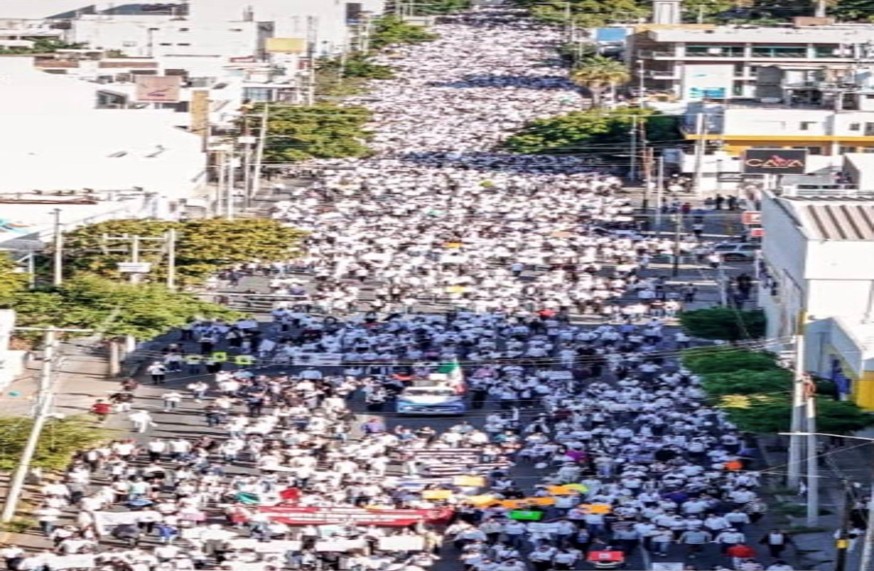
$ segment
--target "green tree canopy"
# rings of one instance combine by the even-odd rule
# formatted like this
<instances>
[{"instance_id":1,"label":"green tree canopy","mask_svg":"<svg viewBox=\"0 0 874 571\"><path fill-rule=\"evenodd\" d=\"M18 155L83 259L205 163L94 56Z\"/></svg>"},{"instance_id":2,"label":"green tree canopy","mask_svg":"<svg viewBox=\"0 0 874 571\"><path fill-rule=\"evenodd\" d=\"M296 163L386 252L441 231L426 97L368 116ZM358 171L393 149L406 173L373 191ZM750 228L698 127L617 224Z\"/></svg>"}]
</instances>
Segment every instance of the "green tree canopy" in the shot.
<instances>
[{"instance_id":1,"label":"green tree canopy","mask_svg":"<svg viewBox=\"0 0 874 571\"><path fill-rule=\"evenodd\" d=\"M255 260L267 262L288 260L296 255L303 233L269 219L251 219L227 220L215 218L177 222L150 220L112 220L81 227L65 235L66 251L71 258L66 267L74 274L78 272L93 273L108 277L120 277L116 264L130 260L128 251L106 252L103 236L138 235L144 237L160 237L171 229L177 230L176 259L177 274L180 283L196 283L233 263L249 262ZM152 279L159 282L167 275L166 253L143 251L141 261L153 263ZM142 250L154 249L157 243L143 241ZM109 249L119 249L120 242L108 242Z\"/></svg>"},{"instance_id":2,"label":"green tree canopy","mask_svg":"<svg viewBox=\"0 0 874 571\"><path fill-rule=\"evenodd\" d=\"M375 63L370 55L359 53L353 53L343 61L339 58L324 58L318 62L318 67L317 71L324 72L332 72L335 74L342 74L343 79L366 79L385 80L394 78L394 72L390 66Z\"/></svg>"},{"instance_id":3,"label":"green tree canopy","mask_svg":"<svg viewBox=\"0 0 874 571\"><path fill-rule=\"evenodd\" d=\"M771 353L756 351L734 347L723 347L707 347L695 348L683 351L681 359L684 366L694 373L704 375L716 373L729 373L741 371L772 371L782 369L777 361L776 356Z\"/></svg>"},{"instance_id":4,"label":"green tree canopy","mask_svg":"<svg viewBox=\"0 0 874 571\"><path fill-rule=\"evenodd\" d=\"M545 23L564 24L568 22L568 15L577 27L584 28L599 27L616 23L635 23L648 16L650 12L649 3L644 1L626 0L613 0L609 2L604 2L597 0L569 0L570 5L563 0L511 0L516 5L528 9L533 17Z\"/></svg>"},{"instance_id":5,"label":"green tree canopy","mask_svg":"<svg viewBox=\"0 0 874 571\"><path fill-rule=\"evenodd\" d=\"M370 36L370 47L374 50L379 50L394 45L415 44L437 40L438 36L421 26L408 23L392 15L388 15L374 20L372 26Z\"/></svg>"},{"instance_id":6,"label":"green tree canopy","mask_svg":"<svg viewBox=\"0 0 874 571\"><path fill-rule=\"evenodd\" d=\"M271 106L268 123L268 137L264 157L266 162L292 162L314 158L332 158L359 157L367 155L370 151L366 144L371 135L364 128L372 116L367 109L360 107L343 107L327 103L321 103L310 106Z\"/></svg>"},{"instance_id":7,"label":"green tree canopy","mask_svg":"<svg viewBox=\"0 0 874 571\"><path fill-rule=\"evenodd\" d=\"M581 60L570 73L570 79L576 84L588 90L592 98L593 106L598 107L602 106L604 100L603 95L607 90L616 88L628 82L630 78L629 70L624 63L611 58L597 55Z\"/></svg>"},{"instance_id":8,"label":"green tree canopy","mask_svg":"<svg viewBox=\"0 0 874 571\"><path fill-rule=\"evenodd\" d=\"M5 252L0 251L0 304L8 304L14 299L17 294L25 289L27 285L27 276L18 271L18 268L13 259Z\"/></svg>"},{"instance_id":9,"label":"green tree canopy","mask_svg":"<svg viewBox=\"0 0 874 571\"><path fill-rule=\"evenodd\" d=\"M506 140L505 147L510 151L528 154L548 154L587 153L609 156L628 151L630 143L630 131L636 121L645 121L646 134L650 143L656 145L664 142L678 140L679 135L676 117L662 115L648 109L628 108L618 108L611 111L600 109L573 112L558 116L532 121Z\"/></svg>"},{"instance_id":10,"label":"green tree canopy","mask_svg":"<svg viewBox=\"0 0 874 571\"><path fill-rule=\"evenodd\" d=\"M709 397L716 398L731 395L750 395L766 393L788 394L791 390L794 376L792 372L786 369L779 368L765 371L747 370L736 370L729 372L710 373L703 376L702 387Z\"/></svg>"},{"instance_id":11,"label":"green tree canopy","mask_svg":"<svg viewBox=\"0 0 874 571\"><path fill-rule=\"evenodd\" d=\"M833 16L843 21L864 22L870 22L874 21L874 0L838 0L834 2L829 10L829 15Z\"/></svg>"},{"instance_id":12,"label":"green tree canopy","mask_svg":"<svg viewBox=\"0 0 874 571\"><path fill-rule=\"evenodd\" d=\"M34 457L32 466L50 470L64 470L75 454L80 451L96 445L108 437L107 432L94 425L93 420L83 416L72 416L61 419L50 419L45 426ZM0 422L0 471L11 471L17 467L33 424L33 419L25 417L1 417Z\"/></svg>"},{"instance_id":13,"label":"green tree canopy","mask_svg":"<svg viewBox=\"0 0 874 571\"><path fill-rule=\"evenodd\" d=\"M16 310L18 325L36 327L56 326L61 327L91 329L107 337L131 335L139 339L150 339L198 318L238 319L243 314L229 310L223 306L203 301L191 294L174 292L159 284L131 284L94 276L81 276L66 281L61 288L55 289L20 293L11 305Z\"/></svg>"},{"instance_id":14,"label":"green tree canopy","mask_svg":"<svg viewBox=\"0 0 874 571\"><path fill-rule=\"evenodd\" d=\"M785 432L791 430L791 395L763 394L765 395L725 396L719 406L728 414L729 420L745 431L762 434ZM841 434L848 434L865 428L874 424L874 415L865 412L853 402L845 401L837 401L820 397L816 399L817 413L817 430L821 432Z\"/></svg>"},{"instance_id":15,"label":"green tree canopy","mask_svg":"<svg viewBox=\"0 0 874 571\"><path fill-rule=\"evenodd\" d=\"M681 325L691 336L704 339L723 340L733 342L748 339L757 339L765 336L766 326L766 320L764 312L760 310L743 311L732 308L720 307L709 308L682 312L680 316Z\"/></svg>"}]
</instances>

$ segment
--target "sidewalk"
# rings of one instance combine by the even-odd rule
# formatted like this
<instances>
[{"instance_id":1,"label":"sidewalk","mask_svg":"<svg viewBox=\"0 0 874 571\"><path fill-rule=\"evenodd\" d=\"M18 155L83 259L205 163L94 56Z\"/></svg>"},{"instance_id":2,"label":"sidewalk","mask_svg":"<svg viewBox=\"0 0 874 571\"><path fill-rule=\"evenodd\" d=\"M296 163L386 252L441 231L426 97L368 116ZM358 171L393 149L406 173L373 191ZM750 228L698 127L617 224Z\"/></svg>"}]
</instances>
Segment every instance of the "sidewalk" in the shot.
<instances>
[{"instance_id":1,"label":"sidewalk","mask_svg":"<svg viewBox=\"0 0 874 571\"><path fill-rule=\"evenodd\" d=\"M61 343L59 366L56 370L54 412L66 415L85 414L97 398L104 397L117 387L117 381L109 378L109 363L106 355L92 349L87 340L74 340L74 343ZM43 363L40 353L29 360L23 375L10 384L0 398L0 414L7 416L31 416L35 405L40 373ZM34 550L41 550L51 547L50 542L34 528L21 533L0 532L0 543L10 543ZM27 484L19 506L18 517L28 518L27 509L34 506L32 500L35 487ZM0 495L6 496L11 474L5 473L0 476ZM120 428L118 424L109 423L106 427L111 430Z\"/></svg>"}]
</instances>

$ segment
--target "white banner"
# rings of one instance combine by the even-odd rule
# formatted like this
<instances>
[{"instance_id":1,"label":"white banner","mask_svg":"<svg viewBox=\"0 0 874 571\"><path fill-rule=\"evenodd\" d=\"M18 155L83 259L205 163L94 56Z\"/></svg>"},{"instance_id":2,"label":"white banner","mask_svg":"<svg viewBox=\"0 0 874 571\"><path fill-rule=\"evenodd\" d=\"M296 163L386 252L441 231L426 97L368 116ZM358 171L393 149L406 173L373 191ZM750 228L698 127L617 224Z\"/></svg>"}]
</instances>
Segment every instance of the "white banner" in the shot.
<instances>
[{"instance_id":1,"label":"white banner","mask_svg":"<svg viewBox=\"0 0 874 571\"><path fill-rule=\"evenodd\" d=\"M342 364L343 354L339 353L304 353L294 357L294 365L298 366L309 365L318 367L339 366Z\"/></svg>"},{"instance_id":2,"label":"white banner","mask_svg":"<svg viewBox=\"0 0 874 571\"><path fill-rule=\"evenodd\" d=\"M95 554L77 554L75 555L53 556L47 561L48 565L52 570L75 569L92 569L96 567Z\"/></svg>"},{"instance_id":3,"label":"white banner","mask_svg":"<svg viewBox=\"0 0 874 571\"><path fill-rule=\"evenodd\" d=\"M300 551L302 548L302 542L297 540L277 540L265 542L256 539L248 538L233 539L229 542L232 547L236 549L250 549L260 553L284 553L288 551Z\"/></svg>"},{"instance_id":4,"label":"white banner","mask_svg":"<svg viewBox=\"0 0 874 571\"><path fill-rule=\"evenodd\" d=\"M317 541L315 545L316 552L343 552L356 549L361 549L365 548L366 544L365 540L361 539L356 539L352 540L348 539L333 539L329 540L325 540Z\"/></svg>"},{"instance_id":5,"label":"white banner","mask_svg":"<svg viewBox=\"0 0 874 571\"><path fill-rule=\"evenodd\" d=\"M380 537L378 540L378 549L388 551L421 551L425 549L425 537L418 535L397 535L393 536Z\"/></svg>"},{"instance_id":6,"label":"white banner","mask_svg":"<svg viewBox=\"0 0 874 571\"><path fill-rule=\"evenodd\" d=\"M532 522L527 524L528 531L531 533L546 534L556 533L558 530L558 524L554 523L544 523Z\"/></svg>"},{"instance_id":7,"label":"white banner","mask_svg":"<svg viewBox=\"0 0 874 571\"><path fill-rule=\"evenodd\" d=\"M109 532L108 528L120 525L136 524L141 514L137 512L90 512L94 519L94 523L97 533L103 535Z\"/></svg>"}]
</instances>

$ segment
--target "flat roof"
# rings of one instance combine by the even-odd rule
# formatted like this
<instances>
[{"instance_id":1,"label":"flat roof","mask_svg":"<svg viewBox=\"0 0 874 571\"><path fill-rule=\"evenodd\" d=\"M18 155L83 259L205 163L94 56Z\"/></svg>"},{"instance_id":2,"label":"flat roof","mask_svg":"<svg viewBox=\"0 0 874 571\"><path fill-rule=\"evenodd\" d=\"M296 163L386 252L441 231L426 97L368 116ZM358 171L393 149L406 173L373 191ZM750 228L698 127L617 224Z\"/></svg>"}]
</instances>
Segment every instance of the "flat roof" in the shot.
<instances>
[{"instance_id":1,"label":"flat roof","mask_svg":"<svg viewBox=\"0 0 874 571\"><path fill-rule=\"evenodd\" d=\"M806 233L813 239L843 241L874 241L874 198L860 197L784 197L780 199L790 207Z\"/></svg>"},{"instance_id":2,"label":"flat roof","mask_svg":"<svg viewBox=\"0 0 874 571\"><path fill-rule=\"evenodd\" d=\"M710 29L676 28L654 29L649 31L649 36L660 42L693 42L698 41L706 43L723 42L727 43L762 42L770 42L783 44L834 43L863 43L869 40L874 40L874 25L866 24L855 25L802 27L766 27L744 26L721 26Z\"/></svg>"}]
</instances>

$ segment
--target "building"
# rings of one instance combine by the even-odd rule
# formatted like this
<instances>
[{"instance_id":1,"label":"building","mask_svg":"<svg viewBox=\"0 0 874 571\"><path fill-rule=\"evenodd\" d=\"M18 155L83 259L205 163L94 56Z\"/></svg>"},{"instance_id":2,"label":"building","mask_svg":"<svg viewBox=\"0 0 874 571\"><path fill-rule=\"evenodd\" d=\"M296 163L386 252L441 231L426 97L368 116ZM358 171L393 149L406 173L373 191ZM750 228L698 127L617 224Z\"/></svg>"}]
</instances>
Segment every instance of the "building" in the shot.
<instances>
[{"instance_id":1,"label":"building","mask_svg":"<svg viewBox=\"0 0 874 571\"><path fill-rule=\"evenodd\" d=\"M744 25L730 26L643 26L629 38L627 58L636 74L642 75L647 92L684 100L769 98L784 83L802 83L825 69L842 72L873 56L871 44L874 40L874 24L828 24L824 19L798 18L795 25L765 27Z\"/></svg>"},{"instance_id":2,"label":"building","mask_svg":"<svg viewBox=\"0 0 874 571\"><path fill-rule=\"evenodd\" d=\"M768 318L768 338L783 346L791 343L794 335L803 334L805 345L805 365L808 370L837 381L843 393L867 409L874 409L874 264L867 263L874 258L874 195L851 197L839 192L825 197L818 191L812 189L792 196L778 196L771 192L763 193L761 211L764 234L759 273L761 287L759 301Z\"/></svg>"},{"instance_id":3,"label":"building","mask_svg":"<svg viewBox=\"0 0 874 571\"><path fill-rule=\"evenodd\" d=\"M176 115L172 110L150 109L97 109L99 85L71 78L43 73L32 68L32 58L0 58L0 121L4 125L3 140L0 144L0 164L4 164L4 176L0 178L0 235L0 239L20 240L48 223L48 213L56 206L77 214L69 216L87 222L95 217L133 211L133 215L168 217L201 192L205 185L206 157L203 138L175 126Z\"/></svg>"},{"instance_id":4,"label":"building","mask_svg":"<svg viewBox=\"0 0 874 571\"><path fill-rule=\"evenodd\" d=\"M14 310L4 309L0 309L0 389L4 388L10 384L24 369L26 357L26 352L18 350L13 350L10 345L11 339L16 317Z\"/></svg>"},{"instance_id":5,"label":"building","mask_svg":"<svg viewBox=\"0 0 874 571\"><path fill-rule=\"evenodd\" d=\"M840 78L822 78L799 83L782 83L774 93L774 97L748 100L736 99L720 102L703 101L688 103L682 126L686 139L692 141L705 140L708 151L718 150L737 157L748 149L767 148L803 149L811 156L827 156L838 157L844 154L874 152L874 67L857 67Z\"/></svg>"}]
</instances>

